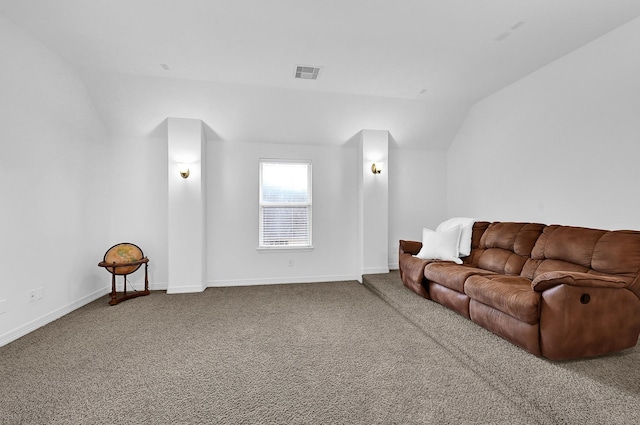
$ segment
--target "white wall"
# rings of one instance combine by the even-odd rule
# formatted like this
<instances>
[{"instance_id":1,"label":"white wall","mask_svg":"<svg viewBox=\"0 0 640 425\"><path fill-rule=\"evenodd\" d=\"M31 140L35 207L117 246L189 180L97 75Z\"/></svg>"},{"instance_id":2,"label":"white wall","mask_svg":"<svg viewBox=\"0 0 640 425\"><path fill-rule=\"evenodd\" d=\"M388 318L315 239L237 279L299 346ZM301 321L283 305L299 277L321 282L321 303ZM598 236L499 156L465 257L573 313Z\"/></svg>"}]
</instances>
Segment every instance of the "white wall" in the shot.
<instances>
[{"instance_id":1,"label":"white wall","mask_svg":"<svg viewBox=\"0 0 640 425\"><path fill-rule=\"evenodd\" d=\"M608 229L625 228L640 229L640 197L636 196L640 175L640 57L638 51L640 36L640 19L636 19L479 102L472 108L448 153L448 215L474 216L489 220L513 220L588 226Z\"/></svg>"},{"instance_id":2,"label":"white wall","mask_svg":"<svg viewBox=\"0 0 640 425\"><path fill-rule=\"evenodd\" d=\"M357 272L357 246L356 147L344 147L214 141L207 144L208 227L208 285L213 286L354 279ZM291 159L311 159L313 172L313 250L258 251L258 162L260 158Z\"/></svg>"},{"instance_id":3,"label":"white wall","mask_svg":"<svg viewBox=\"0 0 640 425\"><path fill-rule=\"evenodd\" d=\"M428 144L436 149L447 149L469 107L468 103L390 98L337 93L287 89L228 83L175 79L169 71L166 78L100 72L92 69L80 71L104 121L112 134L145 137L157 131L159 126L166 117L196 118L205 122L220 140L278 144L282 143L341 146L362 129L389 130L399 146L420 149L428 138ZM315 81L309 80L310 88Z\"/></svg>"},{"instance_id":4,"label":"white wall","mask_svg":"<svg viewBox=\"0 0 640 425\"><path fill-rule=\"evenodd\" d=\"M389 264L390 269L398 269L398 249L399 239L420 241L422 237L422 231L424 227L434 229L438 224L446 219L447 195L447 156L445 151L438 151L414 149L404 149L392 148L389 152Z\"/></svg>"},{"instance_id":5,"label":"white wall","mask_svg":"<svg viewBox=\"0 0 640 425\"><path fill-rule=\"evenodd\" d=\"M388 164L389 136L389 131L364 129L359 133L358 142L358 162L357 166L358 178L358 216L357 220L359 224L358 241L359 262L360 271L359 276L367 274L388 273L389 269L389 241L388 237L389 217L389 169L385 170L384 164ZM375 175L372 171L372 163L376 163L382 171Z\"/></svg>"},{"instance_id":6,"label":"white wall","mask_svg":"<svg viewBox=\"0 0 640 425\"><path fill-rule=\"evenodd\" d=\"M207 143L207 161L208 261L207 282L209 286L345 279L353 279L358 275L357 258L357 150L354 143L338 146L235 142L209 139ZM115 137L117 157L115 179L117 185L125 185L129 179L132 189L121 193L120 201L111 211L112 230L110 243L129 241L139 244L150 259L149 268L151 288L166 289L168 284L167 247L166 140L151 136L147 138ZM265 253L257 250L258 220L258 159L263 158L309 159L313 160L313 251L290 251ZM397 268L398 239L420 240L422 227L433 227L446 218L446 152L396 148L390 150L385 172L389 172L389 268ZM131 280L141 286L142 278L132 274ZM288 260L295 260L291 268Z\"/></svg>"},{"instance_id":7,"label":"white wall","mask_svg":"<svg viewBox=\"0 0 640 425\"><path fill-rule=\"evenodd\" d=\"M165 121L158 131L164 135L153 134L148 137L128 137L120 135L111 136L112 152L113 159L109 172L110 177L109 186L115 189L120 188L109 200L107 223L110 229L106 248L121 242L129 242L138 245L149 259L148 268L150 289L166 289L168 280L168 202L167 179L167 127ZM144 289L144 275L142 270L127 277L135 289ZM104 197L108 198L110 194L104 193ZM122 279L118 277L117 282L121 283Z\"/></svg>"},{"instance_id":8,"label":"white wall","mask_svg":"<svg viewBox=\"0 0 640 425\"><path fill-rule=\"evenodd\" d=\"M207 220L207 285L214 286L356 278L356 146L320 146L222 141L209 136L206 152ZM129 182L129 189L121 193L118 204L111 209L111 244L126 241L138 244L149 258L149 280L152 289L166 289L168 285L168 257L167 142L154 133L147 138L119 136L114 138L116 158L112 180L116 186L124 187ZM258 162L260 158L312 159L313 165L313 251L258 252ZM142 283L142 276L131 275L131 280L138 288ZM166 124L158 132L166 132ZM293 260L293 266L289 266L289 260Z\"/></svg>"},{"instance_id":9,"label":"white wall","mask_svg":"<svg viewBox=\"0 0 640 425\"><path fill-rule=\"evenodd\" d=\"M111 211L111 244L128 240L140 245L149 257L150 287L158 289L168 288L167 266L166 117L201 118L205 125L207 141L208 200L216 194L216 205L209 205L209 284L242 283L257 281L289 281L299 278L311 279L350 276L356 273L349 262L357 247L349 226L357 226L350 211L357 206L356 145L353 138L363 128L389 129L391 135L389 168L389 261L392 268L397 267L397 239L420 238L422 226L436 226L446 216L445 173L446 159L444 151L430 151L408 147L419 143L414 140L416 127L434 125L433 105L415 101L322 93L159 78L147 78L129 75L84 73L90 92L112 135L116 157L113 180L119 186L129 185L132 189L121 194L120 204ZM298 252L299 261L284 254L257 254L257 159L261 157L297 157L314 159L314 244L316 248L312 254ZM328 198L332 218L336 221L330 229L315 212L322 197ZM458 111L445 126L450 129L462 112ZM431 135L440 145L443 135L437 132ZM253 253L248 257L237 255L247 249ZM142 279L132 275L132 280L140 285ZM294 267L288 267L288 259L294 259Z\"/></svg>"},{"instance_id":10,"label":"white wall","mask_svg":"<svg viewBox=\"0 0 640 425\"><path fill-rule=\"evenodd\" d=\"M195 119L174 118L170 117L168 123L167 189L168 193L168 280L167 293L202 292L206 287L207 238L206 193L206 166L202 166L206 159L206 143L202 121ZM188 177L183 178L177 164L188 164Z\"/></svg>"},{"instance_id":11,"label":"white wall","mask_svg":"<svg viewBox=\"0 0 640 425\"><path fill-rule=\"evenodd\" d=\"M107 292L108 273L96 266L105 251L109 229L107 192L110 188L106 178L109 150L105 131L78 75L57 56L0 15L0 51L3 55L0 70L0 192L2 205L0 209L0 254L2 273L0 281L0 300L5 300L6 313L0 315L0 346ZM30 303L29 291L42 287L42 299Z\"/></svg>"},{"instance_id":12,"label":"white wall","mask_svg":"<svg viewBox=\"0 0 640 425\"><path fill-rule=\"evenodd\" d=\"M209 286L308 281L357 278L359 272L357 264L357 166L358 160L356 144L346 143L341 146L261 143L217 140L213 131L209 131L206 162L207 172L208 231L207 242L208 261L207 282ZM129 182L131 190L122 192L119 203L111 210L111 244L128 240L139 244L150 259L149 268L151 288L166 289L168 284L167 260L167 245L166 140L155 136L167 131L164 125L147 138L118 136L114 138L116 154L114 183L121 187ZM257 250L258 220L258 159L270 158L309 159L313 160L313 251L262 252ZM390 150L385 172L389 172L389 268L397 268L398 239L420 239L422 227L434 227L445 218L446 202L446 152L395 148ZM137 286L142 284L142 278L132 274L131 279Z\"/></svg>"}]
</instances>

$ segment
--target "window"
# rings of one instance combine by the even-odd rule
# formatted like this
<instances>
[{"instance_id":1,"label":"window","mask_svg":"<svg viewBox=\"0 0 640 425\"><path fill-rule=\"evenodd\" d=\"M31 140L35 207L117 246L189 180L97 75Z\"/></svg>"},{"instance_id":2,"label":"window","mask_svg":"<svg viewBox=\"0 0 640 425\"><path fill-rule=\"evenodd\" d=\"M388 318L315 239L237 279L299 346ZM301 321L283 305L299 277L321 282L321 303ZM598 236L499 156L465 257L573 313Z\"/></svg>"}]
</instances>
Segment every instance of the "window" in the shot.
<instances>
[{"instance_id":1,"label":"window","mask_svg":"<svg viewBox=\"0 0 640 425\"><path fill-rule=\"evenodd\" d=\"M260 206L259 221L259 248L311 248L311 214L312 210L311 177L311 161L260 160L260 187L259 202Z\"/></svg>"}]
</instances>

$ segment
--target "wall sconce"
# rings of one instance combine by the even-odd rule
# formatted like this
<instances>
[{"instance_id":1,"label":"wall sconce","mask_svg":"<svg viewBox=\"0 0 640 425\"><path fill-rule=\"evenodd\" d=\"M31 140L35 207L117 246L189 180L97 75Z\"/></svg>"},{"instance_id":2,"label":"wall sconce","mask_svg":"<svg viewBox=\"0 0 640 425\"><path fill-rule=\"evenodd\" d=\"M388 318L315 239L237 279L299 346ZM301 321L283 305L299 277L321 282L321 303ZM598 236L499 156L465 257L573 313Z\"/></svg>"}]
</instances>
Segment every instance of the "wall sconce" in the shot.
<instances>
[{"instance_id":1,"label":"wall sconce","mask_svg":"<svg viewBox=\"0 0 640 425\"><path fill-rule=\"evenodd\" d=\"M187 178L189 177L190 173L189 167L188 164L184 163L179 163L178 166L179 171L181 176L186 179Z\"/></svg>"},{"instance_id":2,"label":"wall sconce","mask_svg":"<svg viewBox=\"0 0 640 425\"><path fill-rule=\"evenodd\" d=\"M380 174L382 171L384 164L385 163L379 162L376 164L377 163L372 163L371 168L372 173L375 174Z\"/></svg>"}]
</instances>

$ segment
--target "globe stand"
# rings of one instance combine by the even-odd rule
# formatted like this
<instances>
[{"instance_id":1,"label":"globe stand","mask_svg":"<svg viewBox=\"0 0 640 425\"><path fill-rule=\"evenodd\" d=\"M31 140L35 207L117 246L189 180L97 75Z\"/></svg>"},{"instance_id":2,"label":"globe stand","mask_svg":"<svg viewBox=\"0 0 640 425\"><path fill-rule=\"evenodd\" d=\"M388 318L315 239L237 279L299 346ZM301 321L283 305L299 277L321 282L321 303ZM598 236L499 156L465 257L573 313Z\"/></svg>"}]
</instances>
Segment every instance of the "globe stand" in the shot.
<instances>
[{"instance_id":1,"label":"globe stand","mask_svg":"<svg viewBox=\"0 0 640 425\"><path fill-rule=\"evenodd\" d=\"M149 259L145 257L140 248L133 244L129 243L123 243L112 246L106 253L103 260L97 266L103 267L112 274L112 285L111 298L108 305L115 305L123 301L133 298L150 294L148 286L148 265ZM138 270L143 263L145 267L145 287L143 291L127 292L127 275L132 273ZM116 289L116 275L122 275L124 280L123 292L118 293Z\"/></svg>"}]
</instances>

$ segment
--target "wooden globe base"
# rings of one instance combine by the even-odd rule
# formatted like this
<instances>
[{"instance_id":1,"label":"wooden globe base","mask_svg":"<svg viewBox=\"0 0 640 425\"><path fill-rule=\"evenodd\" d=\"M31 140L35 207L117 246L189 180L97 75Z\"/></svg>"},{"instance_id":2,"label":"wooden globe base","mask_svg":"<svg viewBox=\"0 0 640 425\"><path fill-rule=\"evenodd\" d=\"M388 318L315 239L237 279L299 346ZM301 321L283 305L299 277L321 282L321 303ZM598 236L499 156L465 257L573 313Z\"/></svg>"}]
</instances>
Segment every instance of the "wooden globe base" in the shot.
<instances>
[{"instance_id":1,"label":"wooden globe base","mask_svg":"<svg viewBox=\"0 0 640 425\"><path fill-rule=\"evenodd\" d=\"M150 290L146 289L142 291L128 292L126 290L123 292L114 292L112 291L110 300L108 305L115 305L123 301L133 298L150 294Z\"/></svg>"}]
</instances>

